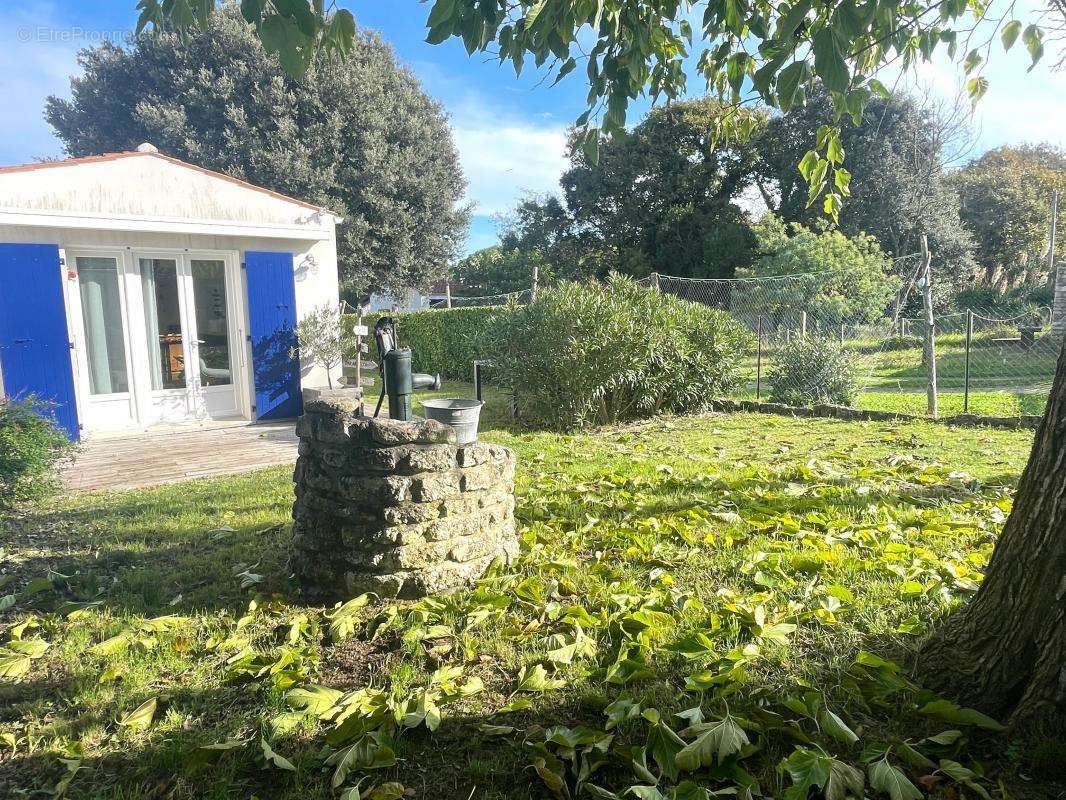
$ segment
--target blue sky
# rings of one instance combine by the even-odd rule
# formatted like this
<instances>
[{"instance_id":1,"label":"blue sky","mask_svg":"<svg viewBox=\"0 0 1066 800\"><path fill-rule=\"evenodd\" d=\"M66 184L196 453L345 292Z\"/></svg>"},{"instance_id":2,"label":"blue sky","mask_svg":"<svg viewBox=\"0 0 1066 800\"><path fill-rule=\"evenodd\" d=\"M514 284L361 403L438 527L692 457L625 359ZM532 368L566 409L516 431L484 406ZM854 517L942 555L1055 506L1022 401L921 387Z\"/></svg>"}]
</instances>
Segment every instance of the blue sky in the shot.
<instances>
[{"instance_id":1,"label":"blue sky","mask_svg":"<svg viewBox=\"0 0 1066 800\"><path fill-rule=\"evenodd\" d=\"M427 6L417 0L347 0L341 3L352 10L361 24L379 31L421 80L426 90L447 108L469 184L468 195L476 210L467 249L473 250L496 241L494 215L504 212L526 193L552 192L566 164L564 149L566 126L584 110L585 87L580 69L553 88L532 68L516 79L513 70L483 56L469 57L458 41L432 46L424 43ZM0 97L4 98L4 112L0 117L0 165L62 155L62 149L42 117L44 98L51 94L67 95L69 77L77 71L76 52L107 37L121 39L133 27L135 0L54 0L4 5L0 13ZM1019 45L1008 55L994 47L986 73L991 85L974 118L978 152L1005 143L1048 141L1066 147L1066 73L1050 72L1052 57L1029 74L1023 48ZM943 59L920 68L906 83L923 94L952 98L958 88L957 69ZM701 93L699 79L690 79L690 92ZM648 103L640 103L632 120L647 110Z\"/></svg>"}]
</instances>

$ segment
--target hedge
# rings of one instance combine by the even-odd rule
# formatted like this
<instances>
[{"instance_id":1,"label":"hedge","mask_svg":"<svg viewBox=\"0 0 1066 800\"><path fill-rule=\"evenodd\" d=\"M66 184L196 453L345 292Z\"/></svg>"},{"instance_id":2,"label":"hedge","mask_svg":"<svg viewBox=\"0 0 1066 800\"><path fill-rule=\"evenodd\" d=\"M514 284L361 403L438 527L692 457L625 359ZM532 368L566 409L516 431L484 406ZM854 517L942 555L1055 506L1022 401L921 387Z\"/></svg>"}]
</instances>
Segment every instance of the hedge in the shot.
<instances>
[{"instance_id":1,"label":"hedge","mask_svg":"<svg viewBox=\"0 0 1066 800\"><path fill-rule=\"evenodd\" d=\"M397 320L397 329L400 345L412 348L414 370L421 372L439 373L446 379L472 381L473 360L492 358L494 348L484 340L484 335L494 319L502 314L513 313L505 306L433 309L392 314ZM372 331L375 323L383 314L372 314L364 318L364 322ZM371 339L371 359L376 359L376 352ZM354 317L348 321L354 324Z\"/></svg>"}]
</instances>

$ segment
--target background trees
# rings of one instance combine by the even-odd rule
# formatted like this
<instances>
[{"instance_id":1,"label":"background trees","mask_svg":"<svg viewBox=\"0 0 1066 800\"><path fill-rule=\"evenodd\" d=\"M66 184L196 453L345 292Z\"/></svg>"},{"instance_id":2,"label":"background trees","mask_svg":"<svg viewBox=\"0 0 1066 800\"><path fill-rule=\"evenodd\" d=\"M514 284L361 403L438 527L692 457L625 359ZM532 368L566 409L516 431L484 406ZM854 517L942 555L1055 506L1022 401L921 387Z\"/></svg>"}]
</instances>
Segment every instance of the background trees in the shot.
<instances>
[{"instance_id":1,"label":"background trees","mask_svg":"<svg viewBox=\"0 0 1066 800\"><path fill-rule=\"evenodd\" d=\"M289 77L233 6L226 7L209 26L180 38L172 33L139 37L130 50L107 43L80 55L85 75L72 80L72 100L49 98L46 115L71 156L131 149L148 140L168 154L325 206L346 218L337 231L343 294L352 301L375 289L398 290L442 278L463 245L469 214L461 204L465 185L447 121L441 107L422 91L416 77L397 63L391 48L372 33L359 30L345 59L315 62L301 78Z\"/></svg>"},{"instance_id":2,"label":"background trees","mask_svg":"<svg viewBox=\"0 0 1066 800\"><path fill-rule=\"evenodd\" d=\"M1049 279L1047 255L1052 191L1066 192L1066 152L1048 145L1024 145L1017 147L1005 146L988 151L952 176L952 183L960 196L962 220L973 236L980 283L1002 293L1023 284L1040 285ZM1066 236L1057 240L1056 257L1061 259L1066 253Z\"/></svg>"},{"instance_id":3,"label":"background trees","mask_svg":"<svg viewBox=\"0 0 1066 800\"><path fill-rule=\"evenodd\" d=\"M866 233L874 236L886 253L895 258L918 252L921 235L928 236L931 250L936 253L936 272L940 286L959 286L971 276L974 266L970 236L960 218L958 197L949 183L946 167L957 155L958 140L967 138L955 110L922 105L908 96L895 96L888 99L874 98L859 124L845 120L840 131L845 153L843 165L851 174L851 194L840 213L839 229L850 236ZM825 216L820 206L808 206L808 185L796 167L820 127L832 121L833 111L827 93L820 88L807 103L771 120L758 148L760 157L758 183L768 205L785 221L809 224Z\"/></svg>"},{"instance_id":4,"label":"background trees","mask_svg":"<svg viewBox=\"0 0 1066 800\"><path fill-rule=\"evenodd\" d=\"M583 241L587 272L602 276L612 270L642 277L654 271L693 277L729 277L752 260L754 240L750 233L746 212L736 203L751 181L759 157L751 141L727 141L719 138L723 118L731 112L713 99L700 99L655 109L631 131L605 142L594 162L576 137L571 143L572 166L559 181L575 226ZM740 111L753 132L765 126L764 112Z\"/></svg>"},{"instance_id":5,"label":"background trees","mask_svg":"<svg viewBox=\"0 0 1066 800\"><path fill-rule=\"evenodd\" d=\"M763 277L828 272L828 276L816 276L812 280L759 286L763 304L770 306L777 304L790 309L805 308L815 320L833 325L871 323L884 318L886 309L900 288L900 279L892 273L892 265L873 236L862 234L849 238L837 230L829 230L823 220L811 229L796 223L786 224L771 214L766 214L754 228L760 254L750 269L740 271L742 277Z\"/></svg>"}]
</instances>

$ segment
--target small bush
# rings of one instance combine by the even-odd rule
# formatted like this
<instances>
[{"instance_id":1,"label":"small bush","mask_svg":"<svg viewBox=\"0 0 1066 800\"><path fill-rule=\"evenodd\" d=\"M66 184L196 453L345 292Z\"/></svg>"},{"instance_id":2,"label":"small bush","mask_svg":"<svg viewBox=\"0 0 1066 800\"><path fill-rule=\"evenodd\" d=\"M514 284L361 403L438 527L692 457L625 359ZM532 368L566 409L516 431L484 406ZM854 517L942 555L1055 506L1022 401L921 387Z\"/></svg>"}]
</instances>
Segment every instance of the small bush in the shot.
<instances>
[{"instance_id":1,"label":"small bush","mask_svg":"<svg viewBox=\"0 0 1066 800\"><path fill-rule=\"evenodd\" d=\"M432 309L391 314L397 319L397 329L400 345L412 348L413 370L441 374L445 379L472 381L474 360L492 358L494 348L484 337L485 332L497 316L508 311L505 306L443 309ZM372 330L377 320L389 314L383 312L365 317L364 322ZM376 359L371 335L371 358ZM354 323L354 318L349 318L349 323Z\"/></svg>"},{"instance_id":2,"label":"small bush","mask_svg":"<svg viewBox=\"0 0 1066 800\"><path fill-rule=\"evenodd\" d=\"M564 282L542 291L536 303L499 315L487 335L498 349L494 357L500 382L512 389L521 420L535 426L564 429L583 425L631 420L663 411L681 413L702 410L713 396L719 396L739 383L740 366L751 337L749 331L723 312L640 287L628 279L613 275L606 284Z\"/></svg>"},{"instance_id":3,"label":"small bush","mask_svg":"<svg viewBox=\"0 0 1066 800\"><path fill-rule=\"evenodd\" d=\"M767 375L767 380L771 390L770 401L797 406L806 406L825 403L851 406L854 402L856 388L854 360L852 354L833 341L809 338L794 340L781 349Z\"/></svg>"},{"instance_id":4,"label":"small bush","mask_svg":"<svg viewBox=\"0 0 1066 800\"><path fill-rule=\"evenodd\" d=\"M72 449L72 444L54 422L44 414L41 404L32 399L17 401L0 398L0 509L9 509L15 506L44 496L56 486L55 464Z\"/></svg>"}]
</instances>

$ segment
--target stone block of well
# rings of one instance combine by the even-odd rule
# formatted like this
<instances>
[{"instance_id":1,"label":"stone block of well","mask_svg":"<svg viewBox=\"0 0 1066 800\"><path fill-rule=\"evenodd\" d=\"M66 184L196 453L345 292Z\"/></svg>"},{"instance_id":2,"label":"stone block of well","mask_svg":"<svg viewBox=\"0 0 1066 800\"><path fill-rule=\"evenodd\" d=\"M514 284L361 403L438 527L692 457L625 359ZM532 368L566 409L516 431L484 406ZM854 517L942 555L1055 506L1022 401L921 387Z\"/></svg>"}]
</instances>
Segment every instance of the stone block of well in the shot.
<instances>
[{"instance_id":1,"label":"stone block of well","mask_svg":"<svg viewBox=\"0 0 1066 800\"><path fill-rule=\"evenodd\" d=\"M366 591L409 599L455 589L479 579L494 561L509 562L518 552L514 515L515 454L506 447L484 443L457 446L452 429L432 420L404 421L357 418L354 405L340 400L309 402L297 425L299 456L295 470L294 534L292 568L306 595L323 600L344 599Z\"/></svg>"}]
</instances>

